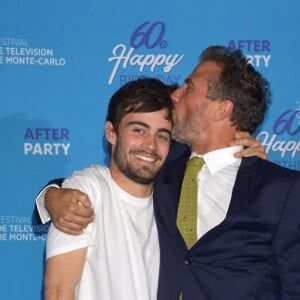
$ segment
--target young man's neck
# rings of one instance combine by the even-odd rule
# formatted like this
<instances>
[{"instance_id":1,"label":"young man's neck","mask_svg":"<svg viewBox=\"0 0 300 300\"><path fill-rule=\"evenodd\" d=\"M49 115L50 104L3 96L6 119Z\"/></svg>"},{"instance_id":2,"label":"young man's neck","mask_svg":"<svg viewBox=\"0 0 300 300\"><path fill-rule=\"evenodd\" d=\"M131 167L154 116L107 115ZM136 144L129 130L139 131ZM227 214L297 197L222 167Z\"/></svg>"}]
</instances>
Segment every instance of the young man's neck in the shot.
<instances>
[{"instance_id":1,"label":"young man's neck","mask_svg":"<svg viewBox=\"0 0 300 300\"><path fill-rule=\"evenodd\" d=\"M115 168L111 167L110 168L110 172L113 179L119 187L129 194L135 197L141 198L145 198L149 197L152 193L153 189L153 181L149 184L144 184L138 183L132 180L127 177L119 170Z\"/></svg>"}]
</instances>

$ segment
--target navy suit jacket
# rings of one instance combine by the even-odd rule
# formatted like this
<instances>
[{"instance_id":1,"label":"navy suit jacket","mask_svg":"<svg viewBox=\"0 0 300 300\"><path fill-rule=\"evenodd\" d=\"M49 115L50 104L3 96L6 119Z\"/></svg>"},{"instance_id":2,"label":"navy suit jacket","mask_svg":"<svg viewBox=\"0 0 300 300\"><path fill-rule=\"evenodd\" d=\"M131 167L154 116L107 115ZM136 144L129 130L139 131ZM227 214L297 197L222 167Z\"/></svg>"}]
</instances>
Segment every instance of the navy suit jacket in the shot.
<instances>
[{"instance_id":1,"label":"navy suit jacket","mask_svg":"<svg viewBox=\"0 0 300 300\"><path fill-rule=\"evenodd\" d=\"M157 176L154 191L154 206L160 242L161 259L159 281L158 300L178 300L179 293L183 290L183 300L190 300L280 300L283 295L286 300L300 300L300 172L292 171L256 157L242 159L233 190L232 197L228 212L224 221L201 237L192 248L188 250L176 226L176 220L179 197L186 162L190 156L190 152L186 146L175 143L165 164Z\"/></svg>"}]
</instances>

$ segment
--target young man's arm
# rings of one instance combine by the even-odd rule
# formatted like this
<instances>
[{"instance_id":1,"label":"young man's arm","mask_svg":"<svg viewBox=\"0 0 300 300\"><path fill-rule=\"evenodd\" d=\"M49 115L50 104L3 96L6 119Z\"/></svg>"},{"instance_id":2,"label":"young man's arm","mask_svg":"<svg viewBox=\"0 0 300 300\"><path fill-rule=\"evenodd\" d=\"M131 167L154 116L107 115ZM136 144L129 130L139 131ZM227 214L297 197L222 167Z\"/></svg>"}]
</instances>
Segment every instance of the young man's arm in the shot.
<instances>
[{"instance_id":1,"label":"young man's arm","mask_svg":"<svg viewBox=\"0 0 300 300\"><path fill-rule=\"evenodd\" d=\"M82 272L87 252L87 248L83 248L78 250L54 256L47 259L46 264L46 268L44 282L45 291L44 300L75 300L75 293L76 287L81 277Z\"/></svg>"}]
</instances>

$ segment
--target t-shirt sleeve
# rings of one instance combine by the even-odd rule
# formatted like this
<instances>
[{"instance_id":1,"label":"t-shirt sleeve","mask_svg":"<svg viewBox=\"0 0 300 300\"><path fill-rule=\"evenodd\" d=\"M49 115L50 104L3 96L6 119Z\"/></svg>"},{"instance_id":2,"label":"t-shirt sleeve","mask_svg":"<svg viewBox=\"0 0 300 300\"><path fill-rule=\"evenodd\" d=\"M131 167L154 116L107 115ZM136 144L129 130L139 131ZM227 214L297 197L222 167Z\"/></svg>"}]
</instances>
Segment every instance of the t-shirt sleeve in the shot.
<instances>
[{"instance_id":1,"label":"t-shirt sleeve","mask_svg":"<svg viewBox=\"0 0 300 300\"><path fill-rule=\"evenodd\" d=\"M52 224L50 226L47 238L46 249L46 257L47 259L53 256L69 252L94 245L93 231L95 225L95 221L90 223L81 235L72 235L66 234L59 230ZM78 189L90 196L92 192L93 183L85 176L83 176L81 172L75 172L73 175L65 180L62 187L67 188Z\"/></svg>"}]
</instances>

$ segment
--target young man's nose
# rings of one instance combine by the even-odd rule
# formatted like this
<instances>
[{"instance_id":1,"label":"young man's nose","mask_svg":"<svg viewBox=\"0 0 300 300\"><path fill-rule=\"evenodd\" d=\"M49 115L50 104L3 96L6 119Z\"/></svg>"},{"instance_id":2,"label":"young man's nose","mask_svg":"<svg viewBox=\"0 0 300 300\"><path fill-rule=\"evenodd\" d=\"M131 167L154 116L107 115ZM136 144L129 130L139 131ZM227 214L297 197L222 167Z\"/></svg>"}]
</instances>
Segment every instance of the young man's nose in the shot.
<instances>
[{"instance_id":1,"label":"young man's nose","mask_svg":"<svg viewBox=\"0 0 300 300\"><path fill-rule=\"evenodd\" d=\"M156 145L156 137L154 135L150 134L149 134L145 137L144 142L143 144L147 146L147 148L154 149L155 149Z\"/></svg>"}]
</instances>

